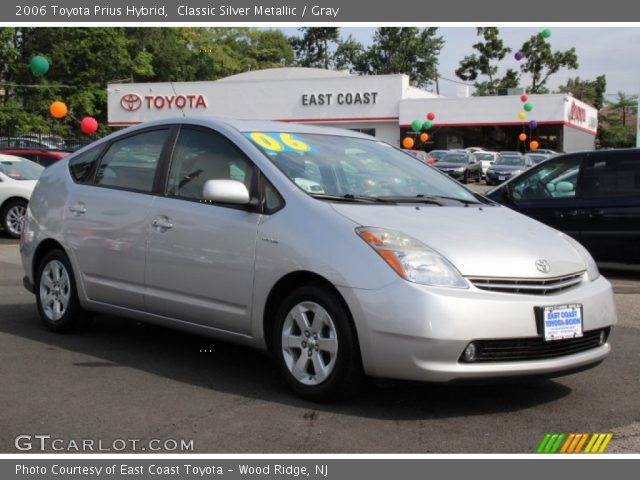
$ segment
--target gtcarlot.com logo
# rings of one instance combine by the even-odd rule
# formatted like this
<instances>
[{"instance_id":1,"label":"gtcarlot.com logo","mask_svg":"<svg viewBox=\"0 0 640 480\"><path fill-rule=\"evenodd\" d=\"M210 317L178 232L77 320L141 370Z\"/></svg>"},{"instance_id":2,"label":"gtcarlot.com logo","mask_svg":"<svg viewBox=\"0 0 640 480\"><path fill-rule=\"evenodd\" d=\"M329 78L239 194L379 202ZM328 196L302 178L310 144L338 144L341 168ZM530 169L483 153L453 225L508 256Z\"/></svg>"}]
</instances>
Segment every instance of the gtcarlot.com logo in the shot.
<instances>
[{"instance_id":1,"label":"gtcarlot.com logo","mask_svg":"<svg viewBox=\"0 0 640 480\"><path fill-rule=\"evenodd\" d=\"M112 440L94 439L65 439L46 434L23 434L15 437L14 444L15 448L20 451L61 452L121 452L125 451L170 452L185 452L194 450L194 440L174 439L149 439L145 440L117 438Z\"/></svg>"},{"instance_id":2,"label":"gtcarlot.com logo","mask_svg":"<svg viewBox=\"0 0 640 480\"><path fill-rule=\"evenodd\" d=\"M547 433L538 446L536 452L540 454L576 454L580 453L591 454L596 454L603 453L614 435L611 433Z\"/></svg>"}]
</instances>

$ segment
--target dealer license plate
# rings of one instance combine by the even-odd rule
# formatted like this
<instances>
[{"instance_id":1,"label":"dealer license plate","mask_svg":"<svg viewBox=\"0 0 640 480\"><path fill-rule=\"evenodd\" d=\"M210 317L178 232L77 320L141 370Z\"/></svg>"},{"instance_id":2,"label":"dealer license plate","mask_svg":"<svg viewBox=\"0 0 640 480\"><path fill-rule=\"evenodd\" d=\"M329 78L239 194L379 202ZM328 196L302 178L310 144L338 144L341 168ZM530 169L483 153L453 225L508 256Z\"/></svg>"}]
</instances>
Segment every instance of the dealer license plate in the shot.
<instances>
[{"instance_id":1,"label":"dealer license plate","mask_svg":"<svg viewBox=\"0 0 640 480\"><path fill-rule=\"evenodd\" d=\"M582 305L578 304L570 304L572 305L551 306L543 307L542 311L543 315L543 332L545 341L553 341L565 339L583 337Z\"/></svg>"},{"instance_id":2,"label":"dealer license plate","mask_svg":"<svg viewBox=\"0 0 640 480\"><path fill-rule=\"evenodd\" d=\"M503 181L507 178L504 176L499 176L499 180L501 181Z\"/></svg>"}]
</instances>

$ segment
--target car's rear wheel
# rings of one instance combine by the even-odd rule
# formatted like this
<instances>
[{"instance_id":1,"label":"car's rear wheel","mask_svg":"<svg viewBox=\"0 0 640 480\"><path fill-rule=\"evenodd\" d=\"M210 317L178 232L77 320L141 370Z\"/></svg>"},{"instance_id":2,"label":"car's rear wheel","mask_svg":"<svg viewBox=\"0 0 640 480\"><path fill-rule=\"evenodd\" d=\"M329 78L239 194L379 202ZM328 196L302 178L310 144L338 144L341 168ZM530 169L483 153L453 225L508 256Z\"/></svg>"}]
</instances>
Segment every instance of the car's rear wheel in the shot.
<instances>
[{"instance_id":1,"label":"car's rear wheel","mask_svg":"<svg viewBox=\"0 0 640 480\"><path fill-rule=\"evenodd\" d=\"M22 231L22 227L27 208L27 201L18 199L9 202L2 210L1 216L2 214L1 222L6 234L13 238L19 238Z\"/></svg>"},{"instance_id":2,"label":"car's rear wheel","mask_svg":"<svg viewBox=\"0 0 640 480\"><path fill-rule=\"evenodd\" d=\"M468 172L465 171L464 176L463 174L462 182L463 184L467 184L469 180Z\"/></svg>"},{"instance_id":3,"label":"car's rear wheel","mask_svg":"<svg viewBox=\"0 0 640 480\"><path fill-rule=\"evenodd\" d=\"M274 331L273 345L279 367L288 384L297 395L313 401L327 401L350 396L357 392L363 377L360 355L355 328L346 307L336 293L328 289L315 286L304 286L294 291L284 299L277 313Z\"/></svg>"},{"instance_id":4,"label":"car's rear wheel","mask_svg":"<svg viewBox=\"0 0 640 480\"><path fill-rule=\"evenodd\" d=\"M52 331L63 333L74 331L86 325L89 320L87 314L81 307L78 298L76 286L71 265L65 253L60 250L53 250L46 254L38 266L36 277L35 290L39 315L44 324Z\"/></svg>"}]
</instances>

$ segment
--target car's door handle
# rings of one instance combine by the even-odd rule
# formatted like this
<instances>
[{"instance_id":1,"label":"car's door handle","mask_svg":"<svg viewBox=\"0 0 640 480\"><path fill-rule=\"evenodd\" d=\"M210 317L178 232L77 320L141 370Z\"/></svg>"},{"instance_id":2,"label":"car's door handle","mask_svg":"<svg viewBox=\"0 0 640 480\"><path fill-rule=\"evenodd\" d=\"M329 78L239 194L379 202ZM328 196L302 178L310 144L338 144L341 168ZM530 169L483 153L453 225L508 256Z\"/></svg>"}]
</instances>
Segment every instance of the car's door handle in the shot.
<instances>
[{"instance_id":1,"label":"car's door handle","mask_svg":"<svg viewBox=\"0 0 640 480\"><path fill-rule=\"evenodd\" d=\"M560 218L575 218L581 215L584 215L584 212L582 210L574 209L572 210L562 210L557 212L556 215Z\"/></svg>"},{"instance_id":2,"label":"car's door handle","mask_svg":"<svg viewBox=\"0 0 640 480\"><path fill-rule=\"evenodd\" d=\"M169 229L173 228L173 224L166 218L156 218L152 220L152 225L154 228L163 229Z\"/></svg>"},{"instance_id":3,"label":"car's door handle","mask_svg":"<svg viewBox=\"0 0 640 480\"><path fill-rule=\"evenodd\" d=\"M79 215L84 214L88 211L87 210L85 206L84 203L80 202L70 207L69 206L69 211L73 213Z\"/></svg>"},{"instance_id":4,"label":"car's door handle","mask_svg":"<svg viewBox=\"0 0 640 480\"><path fill-rule=\"evenodd\" d=\"M590 210L588 213L589 218L595 218L604 216L604 211L602 210L597 209L595 210Z\"/></svg>"}]
</instances>

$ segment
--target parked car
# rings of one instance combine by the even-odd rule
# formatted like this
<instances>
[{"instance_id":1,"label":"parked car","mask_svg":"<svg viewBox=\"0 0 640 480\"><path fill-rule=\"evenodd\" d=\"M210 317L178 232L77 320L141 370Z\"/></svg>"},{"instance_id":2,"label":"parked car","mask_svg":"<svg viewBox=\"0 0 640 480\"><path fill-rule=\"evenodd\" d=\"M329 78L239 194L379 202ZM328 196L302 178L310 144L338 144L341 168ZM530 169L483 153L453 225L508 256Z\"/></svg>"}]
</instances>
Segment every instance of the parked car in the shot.
<instances>
[{"instance_id":1,"label":"parked car","mask_svg":"<svg viewBox=\"0 0 640 480\"><path fill-rule=\"evenodd\" d=\"M9 155L0 154L0 223L6 235L15 238L20 237L23 220L31 194L42 171L43 167L29 160Z\"/></svg>"},{"instance_id":2,"label":"parked car","mask_svg":"<svg viewBox=\"0 0 640 480\"><path fill-rule=\"evenodd\" d=\"M431 157L427 152L421 150L417 150L405 149L404 151L409 154L417 158L427 164L432 165L436 163L436 160Z\"/></svg>"},{"instance_id":3,"label":"parked car","mask_svg":"<svg viewBox=\"0 0 640 480\"><path fill-rule=\"evenodd\" d=\"M489 167L494 163L498 156L497 152L481 151L483 152L478 152L474 153L475 158L481 163L482 169L482 178L486 178L486 173Z\"/></svg>"},{"instance_id":4,"label":"parked car","mask_svg":"<svg viewBox=\"0 0 640 480\"><path fill-rule=\"evenodd\" d=\"M434 166L444 173L464 183L475 180L479 182L482 177L482 165L473 154L462 150L460 151L451 151L441 158Z\"/></svg>"},{"instance_id":5,"label":"parked car","mask_svg":"<svg viewBox=\"0 0 640 480\"><path fill-rule=\"evenodd\" d=\"M64 333L80 326L89 311L127 316L271 351L285 380L298 395L317 401L356 392L363 375L422 381L443 381L543 374L554 376L596 365L609 354L608 334L616 319L611 286L579 242L486 199L394 147L366 135L350 131L275 122L180 118L156 121L117 132L45 169L30 200L21 242L25 286L36 295L37 310L48 329ZM299 178L318 183L323 193L301 187Z\"/></svg>"},{"instance_id":6,"label":"parked car","mask_svg":"<svg viewBox=\"0 0 640 480\"><path fill-rule=\"evenodd\" d=\"M480 147L468 147L464 150L470 153L474 153L484 151L484 148Z\"/></svg>"},{"instance_id":7,"label":"parked car","mask_svg":"<svg viewBox=\"0 0 640 480\"><path fill-rule=\"evenodd\" d=\"M21 148L14 148L4 149L0 149L0 154L4 154L18 156L22 158L25 158L45 167L46 167L70 154L68 152L52 150Z\"/></svg>"},{"instance_id":8,"label":"parked car","mask_svg":"<svg viewBox=\"0 0 640 480\"><path fill-rule=\"evenodd\" d=\"M528 159L532 165L535 165L542 162L542 161L546 160L552 156L551 154L539 153L534 153L528 152L530 153L525 154L525 159Z\"/></svg>"},{"instance_id":9,"label":"parked car","mask_svg":"<svg viewBox=\"0 0 640 480\"><path fill-rule=\"evenodd\" d=\"M524 156L501 153L500 154L497 159L487 170L485 180L487 185L494 185L499 184L509 179L518 175L533 165L532 160Z\"/></svg>"},{"instance_id":10,"label":"parked car","mask_svg":"<svg viewBox=\"0 0 640 480\"><path fill-rule=\"evenodd\" d=\"M551 156L560 154L558 152L550 149L540 149L540 148L535 150L535 153L545 154Z\"/></svg>"},{"instance_id":11,"label":"parked car","mask_svg":"<svg viewBox=\"0 0 640 480\"><path fill-rule=\"evenodd\" d=\"M45 149L58 148L51 144L51 143L40 141L36 139L27 137L3 137L0 141L0 148L4 149L13 148L17 148L21 149L25 148L34 149Z\"/></svg>"},{"instance_id":12,"label":"parked car","mask_svg":"<svg viewBox=\"0 0 640 480\"><path fill-rule=\"evenodd\" d=\"M576 153L554 157L534 167L520 176L488 193L489 197L515 210L538 220L571 236L583 244L595 259L600 262L629 263L640 264L640 149L624 149Z\"/></svg>"},{"instance_id":13,"label":"parked car","mask_svg":"<svg viewBox=\"0 0 640 480\"><path fill-rule=\"evenodd\" d=\"M434 159L436 163L441 160L442 157L448 153L448 150L433 150L429 152L430 157Z\"/></svg>"}]
</instances>

